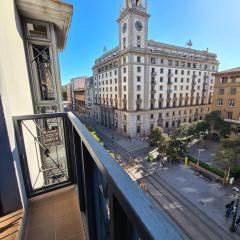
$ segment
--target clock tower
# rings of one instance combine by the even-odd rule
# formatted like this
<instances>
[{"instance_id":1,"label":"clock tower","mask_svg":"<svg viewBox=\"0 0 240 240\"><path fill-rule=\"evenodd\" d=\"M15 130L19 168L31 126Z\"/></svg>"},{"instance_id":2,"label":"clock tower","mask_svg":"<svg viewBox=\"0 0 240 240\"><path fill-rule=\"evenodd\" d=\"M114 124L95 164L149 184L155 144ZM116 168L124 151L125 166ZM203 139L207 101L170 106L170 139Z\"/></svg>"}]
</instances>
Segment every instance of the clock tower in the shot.
<instances>
[{"instance_id":1,"label":"clock tower","mask_svg":"<svg viewBox=\"0 0 240 240\"><path fill-rule=\"evenodd\" d=\"M120 50L123 50L129 47L145 48L146 47L146 43L148 36L148 19L149 15L147 13L146 4L144 4L142 0L125 0L123 9L121 9L121 13L119 19L118 18L119 28L119 44Z\"/></svg>"}]
</instances>

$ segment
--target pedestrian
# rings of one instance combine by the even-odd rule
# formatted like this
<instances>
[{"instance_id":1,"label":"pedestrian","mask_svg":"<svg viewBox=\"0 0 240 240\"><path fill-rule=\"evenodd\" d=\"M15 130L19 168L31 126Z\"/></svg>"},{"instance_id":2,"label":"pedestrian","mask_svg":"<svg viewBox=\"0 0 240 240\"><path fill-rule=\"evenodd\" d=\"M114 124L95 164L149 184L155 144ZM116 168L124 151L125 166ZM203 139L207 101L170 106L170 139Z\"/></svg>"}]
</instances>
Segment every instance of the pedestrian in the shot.
<instances>
[{"instance_id":1,"label":"pedestrian","mask_svg":"<svg viewBox=\"0 0 240 240\"><path fill-rule=\"evenodd\" d=\"M227 210L226 211L226 217L229 217L232 212L234 211L234 201L232 201L226 205Z\"/></svg>"}]
</instances>

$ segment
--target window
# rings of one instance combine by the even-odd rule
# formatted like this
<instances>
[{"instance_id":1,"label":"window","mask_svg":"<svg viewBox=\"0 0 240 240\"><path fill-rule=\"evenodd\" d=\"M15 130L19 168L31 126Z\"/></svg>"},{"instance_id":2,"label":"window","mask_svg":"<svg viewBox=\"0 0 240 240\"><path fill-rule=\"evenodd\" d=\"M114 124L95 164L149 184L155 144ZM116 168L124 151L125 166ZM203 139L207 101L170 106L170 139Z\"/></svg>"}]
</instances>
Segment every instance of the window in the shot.
<instances>
[{"instance_id":1,"label":"window","mask_svg":"<svg viewBox=\"0 0 240 240\"><path fill-rule=\"evenodd\" d=\"M123 62L125 65L126 61L126 57L123 57Z\"/></svg>"},{"instance_id":2,"label":"window","mask_svg":"<svg viewBox=\"0 0 240 240\"><path fill-rule=\"evenodd\" d=\"M150 119L153 119L154 117L154 115L152 113L150 116Z\"/></svg>"},{"instance_id":3,"label":"window","mask_svg":"<svg viewBox=\"0 0 240 240\"><path fill-rule=\"evenodd\" d=\"M232 119L232 117L233 113L231 112L227 112L226 115L227 120L228 119Z\"/></svg>"},{"instance_id":4,"label":"window","mask_svg":"<svg viewBox=\"0 0 240 240\"><path fill-rule=\"evenodd\" d=\"M126 134L126 125L124 125L124 131Z\"/></svg>"},{"instance_id":5,"label":"window","mask_svg":"<svg viewBox=\"0 0 240 240\"><path fill-rule=\"evenodd\" d=\"M223 104L223 99L218 99L217 101L217 105L220 106L224 105Z\"/></svg>"},{"instance_id":6,"label":"window","mask_svg":"<svg viewBox=\"0 0 240 240\"><path fill-rule=\"evenodd\" d=\"M141 76L137 76L137 82L141 82Z\"/></svg>"},{"instance_id":7,"label":"window","mask_svg":"<svg viewBox=\"0 0 240 240\"><path fill-rule=\"evenodd\" d=\"M163 77L160 77L160 82L163 82Z\"/></svg>"},{"instance_id":8,"label":"window","mask_svg":"<svg viewBox=\"0 0 240 240\"><path fill-rule=\"evenodd\" d=\"M160 73L164 73L164 69L162 67L160 70Z\"/></svg>"},{"instance_id":9,"label":"window","mask_svg":"<svg viewBox=\"0 0 240 240\"><path fill-rule=\"evenodd\" d=\"M178 70L176 68L175 73L176 74L178 74Z\"/></svg>"},{"instance_id":10,"label":"window","mask_svg":"<svg viewBox=\"0 0 240 240\"><path fill-rule=\"evenodd\" d=\"M125 50L126 46L126 38L124 36L123 41L123 47Z\"/></svg>"},{"instance_id":11,"label":"window","mask_svg":"<svg viewBox=\"0 0 240 240\"><path fill-rule=\"evenodd\" d=\"M140 99L141 97L141 95L139 94L137 94L137 99Z\"/></svg>"},{"instance_id":12,"label":"window","mask_svg":"<svg viewBox=\"0 0 240 240\"><path fill-rule=\"evenodd\" d=\"M141 86L139 85L137 85L137 91L141 91Z\"/></svg>"},{"instance_id":13,"label":"window","mask_svg":"<svg viewBox=\"0 0 240 240\"><path fill-rule=\"evenodd\" d=\"M141 127L139 126L137 126L137 133L140 133L141 131Z\"/></svg>"},{"instance_id":14,"label":"window","mask_svg":"<svg viewBox=\"0 0 240 240\"><path fill-rule=\"evenodd\" d=\"M137 62L141 62L141 56L137 56Z\"/></svg>"},{"instance_id":15,"label":"window","mask_svg":"<svg viewBox=\"0 0 240 240\"><path fill-rule=\"evenodd\" d=\"M124 86L124 91L126 91L126 86Z\"/></svg>"},{"instance_id":16,"label":"window","mask_svg":"<svg viewBox=\"0 0 240 240\"><path fill-rule=\"evenodd\" d=\"M219 90L219 95L224 95L224 90L225 89L221 88Z\"/></svg>"},{"instance_id":17,"label":"window","mask_svg":"<svg viewBox=\"0 0 240 240\"><path fill-rule=\"evenodd\" d=\"M161 84L160 89L161 92L163 90L163 86Z\"/></svg>"},{"instance_id":18,"label":"window","mask_svg":"<svg viewBox=\"0 0 240 240\"><path fill-rule=\"evenodd\" d=\"M137 72L140 73L141 71L141 67L139 65L137 68Z\"/></svg>"},{"instance_id":19,"label":"window","mask_svg":"<svg viewBox=\"0 0 240 240\"><path fill-rule=\"evenodd\" d=\"M182 70L181 73L181 75L184 75L184 70Z\"/></svg>"},{"instance_id":20,"label":"window","mask_svg":"<svg viewBox=\"0 0 240 240\"><path fill-rule=\"evenodd\" d=\"M126 67L123 68L123 73L126 73Z\"/></svg>"},{"instance_id":21,"label":"window","mask_svg":"<svg viewBox=\"0 0 240 240\"><path fill-rule=\"evenodd\" d=\"M127 118L125 113L124 116L124 120L128 119Z\"/></svg>"},{"instance_id":22,"label":"window","mask_svg":"<svg viewBox=\"0 0 240 240\"><path fill-rule=\"evenodd\" d=\"M33 68L36 69L36 72L33 77L34 77L35 85L38 86L38 90L39 94L36 94L41 98L37 100L44 101L55 100L56 96L55 95L54 85L55 85L54 81L54 77L52 74L53 71L51 63L50 47L48 46L32 44L31 46L32 56L31 63Z\"/></svg>"},{"instance_id":23,"label":"window","mask_svg":"<svg viewBox=\"0 0 240 240\"><path fill-rule=\"evenodd\" d=\"M137 36L137 47L139 47L140 49L141 45L141 36Z\"/></svg>"},{"instance_id":24,"label":"window","mask_svg":"<svg viewBox=\"0 0 240 240\"><path fill-rule=\"evenodd\" d=\"M226 77L222 77L221 80L222 83L227 83L228 82L228 78Z\"/></svg>"},{"instance_id":25,"label":"window","mask_svg":"<svg viewBox=\"0 0 240 240\"><path fill-rule=\"evenodd\" d=\"M231 96L232 95L236 95L236 88L231 88L230 91Z\"/></svg>"},{"instance_id":26,"label":"window","mask_svg":"<svg viewBox=\"0 0 240 240\"><path fill-rule=\"evenodd\" d=\"M117 79L115 79L115 85L117 83Z\"/></svg>"},{"instance_id":27,"label":"window","mask_svg":"<svg viewBox=\"0 0 240 240\"><path fill-rule=\"evenodd\" d=\"M228 99L228 106L230 107L234 107L235 105L235 100L234 99L230 99L229 101Z\"/></svg>"},{"instance_id":28,"label":"window","mask_svg":"<svg viewBox=\"0 0 240 240\"><path fill-rule=\"evenodd\" d=\"M140 121L140 115L137 115L137 121Z\"/></svg>"},{"instance_id":29,"label":"window","mask_svg":"<svg viewBox=\"0 0 240 240\"><path fill-rule=\"evenodd\" d=\"M151 62L152 64L156 64L156 58L151 58Z\"/></svg>"},{"instance_id":30,"label":"window","mask_svg":"<svg viewBox=\"0 0 240 240\"><path fill-rule=\"evenodd\" d=\"M123 77L123 82L126 82L126 77Z\"/></svg>"},{"instance_id":31,"label":"window","mask_svg":"<svg viewBox=\"0 0 240 240\"><path fill-rule=\"evenodd\" d=\"M115 77L117 74L117 70L114 71Z\"/></svg>"}]
</instances>

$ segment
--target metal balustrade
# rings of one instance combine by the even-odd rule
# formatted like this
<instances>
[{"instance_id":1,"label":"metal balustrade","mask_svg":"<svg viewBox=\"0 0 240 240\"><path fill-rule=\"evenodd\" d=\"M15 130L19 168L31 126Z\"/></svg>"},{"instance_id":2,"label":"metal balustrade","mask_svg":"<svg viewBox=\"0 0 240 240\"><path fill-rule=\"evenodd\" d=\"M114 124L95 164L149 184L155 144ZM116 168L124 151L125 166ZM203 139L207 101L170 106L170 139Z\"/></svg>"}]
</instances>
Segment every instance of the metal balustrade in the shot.
<instances>
[{"instance_id":1,"label":"metal balustrade","mask_svg":"<svg viewBox=\"0 0 240 240\"><path fill-rule=\"evenodd\" d=\"M162 211L158 209L139 187L130 178L122 168L112 158L104 148L93 138L89 132L76 116L72 113L57 113L53 114L45 114L15 117L13 118L17 142L21 163L25 186L29 198L36 195L51 191L69 184L75 184L83 219L85 219L85 226L88 239L93 240L98 240L112 239L116 240L141 239L171 240L186 239L186 237L181 231ZM40 173L42 180L42 185L34 186L34 178ZM64 158L65 165L59 165L57 155L61 153ZM52 165L49 169L46 165L46 158ZM57 181L51 181L52 176ZM32 125L26 125L30 121ZM45 172L51 173L52 170L52 174L45 174ZM29 149L32 145L34 149Z\"/></svg>"}]
</instances>

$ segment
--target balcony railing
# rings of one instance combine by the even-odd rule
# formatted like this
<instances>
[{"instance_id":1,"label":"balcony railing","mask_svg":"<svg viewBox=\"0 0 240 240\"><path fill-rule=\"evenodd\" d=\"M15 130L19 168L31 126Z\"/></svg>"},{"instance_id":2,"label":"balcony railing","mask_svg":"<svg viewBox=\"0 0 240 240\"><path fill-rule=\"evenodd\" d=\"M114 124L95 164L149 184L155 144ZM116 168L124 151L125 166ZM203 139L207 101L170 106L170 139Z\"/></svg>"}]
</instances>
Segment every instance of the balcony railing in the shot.
<instances>
[{"instance_id":1,"label":"balcony railing","mask_svg":"<svg viewBox=\"0 0 240 240\"><path fill-rule=\"evenodd\" d=\"M88 239L93 240L97 239L101 240L110 239L118 240L127 239L154 239L163 240L168 239L177 240L186 238L184 234L178 229L164 213L157 209L154 205L138 186L134 183L117 162L115 162L103 147L92 137L90 133L80 121L73 113L56 113L14 117L14 124L24 182L28 198L48 192L72 184L76 185L76 193L79 199L79 206L86 223L85 228Z\"/></svg>"}]
</instances>

